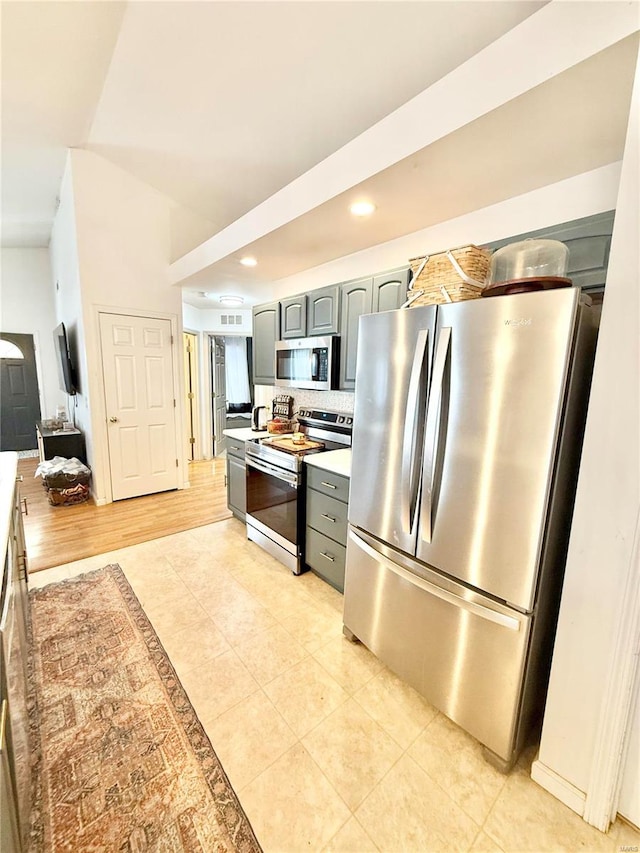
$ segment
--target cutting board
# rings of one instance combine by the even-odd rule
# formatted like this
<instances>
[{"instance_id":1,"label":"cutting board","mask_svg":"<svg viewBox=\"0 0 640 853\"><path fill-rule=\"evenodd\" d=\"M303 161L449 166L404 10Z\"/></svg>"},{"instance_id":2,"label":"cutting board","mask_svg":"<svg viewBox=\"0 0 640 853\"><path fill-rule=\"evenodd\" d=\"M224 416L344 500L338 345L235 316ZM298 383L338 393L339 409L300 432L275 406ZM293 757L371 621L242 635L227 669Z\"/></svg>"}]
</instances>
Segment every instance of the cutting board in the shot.
<instances>
[{"instance_id":1,"label":"cutting board","mask_svg":"<svg viewBox=\"0 0 640 853\"><path fill-rule=\"evenodd\" d=\"M307 439L301 444L294 443L291 436L287 436L280 438L272 439L269 443L271 446L283 451L295 454L309 451L310 450L319 450L324 448L324 443L318 441Z\"/></svg>"}]
</instances>

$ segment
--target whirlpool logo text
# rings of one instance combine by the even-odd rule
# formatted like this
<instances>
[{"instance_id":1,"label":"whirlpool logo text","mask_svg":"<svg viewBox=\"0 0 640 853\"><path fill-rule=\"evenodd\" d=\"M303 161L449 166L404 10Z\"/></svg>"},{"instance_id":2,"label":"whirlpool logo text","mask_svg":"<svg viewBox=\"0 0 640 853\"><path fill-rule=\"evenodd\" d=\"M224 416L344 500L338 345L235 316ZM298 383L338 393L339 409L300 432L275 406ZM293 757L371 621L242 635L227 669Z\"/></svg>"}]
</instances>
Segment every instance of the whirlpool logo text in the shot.
<instances>
[{"instance_id":1,"label":"whirlpool logo text","mask_svg":"<svg viewBox=\"0 0 640 853\"><path fill-rule=\"evenodd\" d=\"M516 319L508 319L503 322L507 326L532 326L532 318L518 318Z\"/></svg>"}]
</instances>

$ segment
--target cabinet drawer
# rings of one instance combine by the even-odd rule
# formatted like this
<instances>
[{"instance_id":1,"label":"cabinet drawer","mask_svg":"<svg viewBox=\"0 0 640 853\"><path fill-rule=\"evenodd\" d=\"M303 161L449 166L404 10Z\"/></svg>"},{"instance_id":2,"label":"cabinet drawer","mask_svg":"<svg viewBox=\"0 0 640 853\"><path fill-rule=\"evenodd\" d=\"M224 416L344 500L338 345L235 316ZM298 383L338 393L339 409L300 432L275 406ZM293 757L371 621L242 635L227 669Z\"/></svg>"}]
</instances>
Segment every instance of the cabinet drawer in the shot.
<instances>
[{"instance_id":1,"label":"cabinet drawer","mask_svg":"<svg viewBox=\"0 0 640 853\"><path fill-rule=\"evenodd\" d=\"M305 556L306 564L311 568L321 577L341 592L344 592L344 581L346 548L308 526L306 532L306 541Z\"/></svg>"},{"instance_id":2,"label":"cabinet drawer","mask_svg":"<svg viewBox=\"0 0 640 853\"><path fill-rule=\"evenodd\" d=\"M227 442L226 446L228 455L238 457L244 459L245 453L245 442L234 439L227 436Z\"/></svg>"},{"instance_id":3,"label":"cabinet drawer","mask_svg":"<svg viewBox=\"0 0 640 853\"><path fill-rule=\"evenodd\" d=\"M340 475L332 473L317 467L307 465L307 483L309 487L346 503L348 502L349 490L349 479Z\"/></svg>"},{"instance_id":4,"label":"cabinet drawer","mask_svg":"<svg viewBox=\"0 0 640 853\"><path fill-rule=\"evenodd\" d=\"M347 521L347 504L323 493L307 488L307 495L306 520L307 525L324 534L342 545L346 545Z\"/></svg>"}]
</instances>

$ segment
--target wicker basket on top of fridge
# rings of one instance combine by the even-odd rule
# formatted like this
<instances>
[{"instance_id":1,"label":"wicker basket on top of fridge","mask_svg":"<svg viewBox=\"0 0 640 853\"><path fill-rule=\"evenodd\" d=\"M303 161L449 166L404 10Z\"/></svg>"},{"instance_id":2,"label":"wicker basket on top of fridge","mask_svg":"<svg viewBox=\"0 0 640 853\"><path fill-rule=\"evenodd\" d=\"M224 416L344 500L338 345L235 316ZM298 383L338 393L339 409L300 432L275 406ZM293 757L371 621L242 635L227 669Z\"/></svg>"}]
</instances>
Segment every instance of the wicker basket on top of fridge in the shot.
<instances>
[{"instance_id":1,"label":"wicker basket on top of fridge","mask_svg":"<svg viewBox=\"0 0 640 853\"><path fill-rule=\"evenodd\" d=\"M489 250L480 248L474 245L468 245L433 254L414 258L409 261L413 274L407 301L407 307L460 301L481 297L488 275L491 254Z\"/></svg>"}]
</instances>

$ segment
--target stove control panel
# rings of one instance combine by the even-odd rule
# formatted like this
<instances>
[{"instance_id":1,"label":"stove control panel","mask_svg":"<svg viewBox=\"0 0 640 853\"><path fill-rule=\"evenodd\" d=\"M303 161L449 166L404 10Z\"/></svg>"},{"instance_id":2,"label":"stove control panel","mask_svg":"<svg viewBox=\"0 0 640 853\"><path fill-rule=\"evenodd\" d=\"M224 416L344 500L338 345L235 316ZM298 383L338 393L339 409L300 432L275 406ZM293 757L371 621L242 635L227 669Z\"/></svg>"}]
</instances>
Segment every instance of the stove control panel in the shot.
<instances>
[{"instance_id":1,"label":"stove control panel","mask_svg":"<svg viewBox=\"0 0 640 853\"><path fill-rule=\"evenodd\" d=\"M353 425L353 416L349 413L336 412L301 408L298 412L298 418L329 425L339 425L350 429Z\"/></svg>"}]
</instances>

